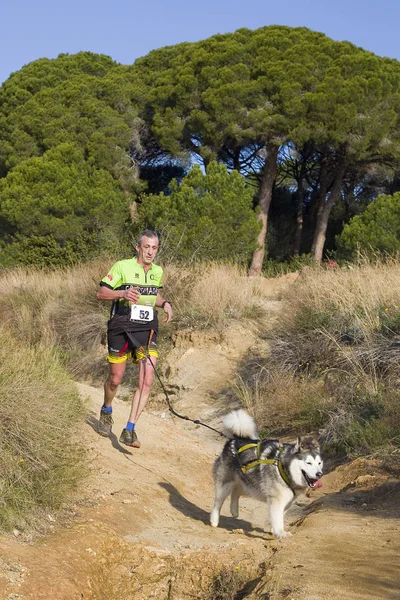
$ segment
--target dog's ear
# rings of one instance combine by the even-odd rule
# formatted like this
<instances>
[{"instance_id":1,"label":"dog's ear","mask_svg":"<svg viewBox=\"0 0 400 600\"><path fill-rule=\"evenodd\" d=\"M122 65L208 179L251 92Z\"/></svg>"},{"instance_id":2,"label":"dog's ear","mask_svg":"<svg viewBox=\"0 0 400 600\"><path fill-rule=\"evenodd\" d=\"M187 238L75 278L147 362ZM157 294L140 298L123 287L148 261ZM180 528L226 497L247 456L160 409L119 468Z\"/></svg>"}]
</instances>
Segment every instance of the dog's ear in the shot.
<instances>
[{"instance_id":1,"label":"dog's ear","mask_svg":"<svg viewBox=\"0 0 400 600\"><path fill-rule=\"evenodd\" d=\"M292 450L293 454L295 454L299 452L302 445L302 441L300 437L298 437L294 445Z\"/></svg>"},{"instance_id":2,"label":"dog's ear","mask_svg":"<svg viewBox=\"0 0 400 600\"><path fill-rule=\"evenodd\" d=\"M313 438L309 437L307 437L301 440L300 449L303 452L310 452L319 453L320 451L320 446L317 440Z\"/></svg>"}]
</instances>

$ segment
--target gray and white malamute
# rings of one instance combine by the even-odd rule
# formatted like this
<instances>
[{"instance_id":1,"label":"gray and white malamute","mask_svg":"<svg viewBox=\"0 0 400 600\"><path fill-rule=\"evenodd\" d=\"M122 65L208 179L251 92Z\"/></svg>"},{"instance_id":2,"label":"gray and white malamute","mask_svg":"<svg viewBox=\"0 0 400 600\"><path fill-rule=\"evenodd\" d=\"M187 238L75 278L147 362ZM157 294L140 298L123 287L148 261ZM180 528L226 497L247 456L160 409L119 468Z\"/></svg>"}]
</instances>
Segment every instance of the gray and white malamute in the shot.
<instances>
[{"instance_id":1,"label":"gray and white malamute","mask_svg":"<svg viewBox=\"0 0 400 600\"><path fill-rule=\"evenodd\" d=\"M321 479L323 464L318 443L310 438L298 439L295 444L285 443L281 444L276 440L267 440L259 441L256 423L248 413L241 409L230 413L223 418L224 434L229 438L213 467L213 474L215 490L215 501L210 517L211 526L217 527L219 523L220 510L226 498L231 494L230 510L233 517L239 517L239 498L243 495L251 496L268 503L270 523L273 534L279 539L292 535L284 529L284 514L296 498L310 488L315 489L322 486Z\"/></svg>"}]
</instances>

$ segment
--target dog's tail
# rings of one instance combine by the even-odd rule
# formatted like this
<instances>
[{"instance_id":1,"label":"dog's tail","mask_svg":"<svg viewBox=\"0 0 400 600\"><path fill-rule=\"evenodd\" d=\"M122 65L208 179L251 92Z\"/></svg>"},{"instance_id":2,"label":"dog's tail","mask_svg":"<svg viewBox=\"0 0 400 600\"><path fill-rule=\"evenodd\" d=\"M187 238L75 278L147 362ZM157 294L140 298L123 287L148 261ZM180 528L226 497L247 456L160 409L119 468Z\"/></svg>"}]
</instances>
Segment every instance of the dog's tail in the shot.
<instances>
[{"instance_id":1,"label":"dog's tail","mask_svg":"<svg viewBox=\"0 0 400 600\"><path fill-rule=\"evenodd\" d=\"M258 440L258 432L256 424L253 418L243 409L239 409L227 414L223 419L224 435L231 439L238 437Z\"/></svg>"}]
</instances>

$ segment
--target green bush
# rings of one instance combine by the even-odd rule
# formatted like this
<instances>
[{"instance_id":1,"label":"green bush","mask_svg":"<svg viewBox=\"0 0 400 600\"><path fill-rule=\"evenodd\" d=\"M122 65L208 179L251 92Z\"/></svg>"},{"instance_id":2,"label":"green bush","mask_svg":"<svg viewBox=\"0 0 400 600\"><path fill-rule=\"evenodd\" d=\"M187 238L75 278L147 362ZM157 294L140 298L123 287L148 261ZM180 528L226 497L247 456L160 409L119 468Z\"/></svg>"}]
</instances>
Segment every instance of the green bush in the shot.
<instances>
[{"instance_id":1,"label":"green bush","mask_svg":"<svg viewBox=\"0 0 400 600\"><path fill-rule=\"evenodd\" d=\"M345 225L341 234L337 238L338 254L344 257L355 257L360 250L364 253L369 253L373 255L377 252L384 254L394 254L400 250L400 191L391 196L387 195L379 195L366 209L361 215L356 215Z\"/></svg>"},{"instance_id":2,"label":"green bush","mask_svg":"<svg viewBox=\"0 0 400 600\"><path fill-rule=\"evenodd\" d=\"M126 243L126 223L129 218L130 202L117 181L104 169L99 169L84 160L84 152L72 144L64 143L46 152L43 156L31 158L16 167L4 178L0 180L0 222L2 226L0 261L1 267L16 264L31 264L37 266L64 266L84 262L105 253L117 250Z\"/></svg>"},{"instance_id":3,"label":"green bush","mask_svg":"<svg viewBox=\"0 0 400 600\"><path fill-rule=\"evenodd\" d=\"M208 166L206 175L202 173L200 167L195 166L180 184L176 180L170 184L171 194L167 196L163 194L145 196L138 208L138 222L141 228L155 229L160 232L162 241L161 256L179 262L200 262L210 260L234 260L239 263L247 263L255 247L260 225L252 206L253 200L253 191L242 176L236 171L229 173L224 165L213 162Z\"/></svg>"},{"instance_id":4,"label":"green bush","mask_svg":"<svg viewBox=\"0 0 400 600\"><path fill-rule=\"evenodd\" d=\"M292 257L290 260L284 261L277 261L270 258L265 258L262 271L264 276L270 278L294 272L301 271L305 267L310 267L319 268L313 257L309 254L303 254L301 255Z\"/></svg>"}]
</instances>

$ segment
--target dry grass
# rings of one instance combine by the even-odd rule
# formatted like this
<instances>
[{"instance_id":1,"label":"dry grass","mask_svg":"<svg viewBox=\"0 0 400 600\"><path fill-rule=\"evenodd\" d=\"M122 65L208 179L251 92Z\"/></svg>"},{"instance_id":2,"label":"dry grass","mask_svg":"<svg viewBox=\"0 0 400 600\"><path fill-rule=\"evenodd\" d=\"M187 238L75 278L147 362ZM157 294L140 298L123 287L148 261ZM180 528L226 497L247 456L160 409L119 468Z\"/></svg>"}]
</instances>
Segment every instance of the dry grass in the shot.
<instances>
[{"instance_id":1,"label":"dry grass","mask_svg":"<svg viewBox=\"0 0 400 600\"><path fill-rule=\"evenodd\" d=\"M5 316L2 326L12 331L17 339L30 344L40 343L48 347L56 347L62 350L75 375L82 376L88 373L78 367L88 362L88 357L96 355L101 343L105 343L106 322L108 318L110 303L100 303L96 298L97 286L111 264L95 262L89 264L68 269L44 273L40 271L19 269L3 273L0 279L0 309ZM201 265L186 270L172 265L165 269L166 286L162 294L173 302L174 310L173 327L185 327L200 328L221 326L231 319L258 319L264 314L262 302L265 295L261 279L248 280L244 270L233 265Z\"/></svg>"},{"instance_id":2,"label":"dry grass","mask_svg":"<svg viewBox=\"0 0 400 600\"><path fill-rule=\"evenodd\" d=\"M48 272L20 269L5 271L0 275L0 308L3 318L0 328L0 342L4 349L0 366L0 383L3 394L0 418L1 437L0 442L0 501L2 505L0 527L4 529L16 527L22 529L40 521L40 515L59 509L84 474L84 453L78 433L84 417L84 407L62 366L67 366L70 374L78 378L91 376L96 381L96 364L103 378L106 367L104 342L110 303L99 303L96 298L96 290L109 265L101 261L68 269ZM174 302L175 326L181 326L189 314L192 327L220 325L230 319L253 318L259 314L262 295L260 280L248 280L243 271L233 266L208 265L185 271L171 266L166 271L167 287L163 294Z\"/></svg>"},{"instance_id":3,"label":"dry grass","mask_svg":"<svg viewBox=\"0 0 400 600\"><path fill-rule=\"evenodd\" d=\"M390 315L397 316L400 306L400 263L394 259L374 264L366 263L350 270L344 269L304 269L297 285L292 288L285 298L284 323L285 328L292 326L298 330L308 329L308 316L314 319L319 316L322 323L325 319L345 323L351 321L355 330L360 330L362 337L370 337L373 332L385 330L390 331Z\"/></svg>"},{"instance_id":4,"label":"dry grass","mask_svg":"<svg viewBox=\"0 0 400 600\"><path fill-rule=\"evenodd\" d=\"M241 319L258 320L264 316L263 301L265 294L262 278L248 279L245 269L235 265L214 263L201 265L188 269L172 266L167 267L166 272L167 285L164 294L171 299L174 306L176 325L196 328L221 327L231 319Z\"/></svg>"},{"instance_id":5,"label":"dry grass","mask_svg":"<svg viewBox=\"0 0 400 600\"><path fill-rule=\"evenodd\" d=\"M294 431L299 435L307 433L318 433L320 427L324 424L327 415L334 407L334 401L325 388L322 380L304 377L294 378L289 372L274 370L267 371L265 367L261 367L257 375L247 382L242 376L238 377L235 384L236 395L242 404L254 417L264 437L272 435L279 436Z\"/></svg>"},{"instance_id":6,"label":"dry grass","mask_svg":"<svg viewBox=\"0 0 400 600\"><path fill-rule=\"evenodd\" d=\"M280 318L270 339L271 355L256 365L253 358L243 369L236 393L268 431L279 432L289 427L317 432L330 450L338 455L380 454L390 456L400 443L400 422L397 416L400 402L400 264L395 259L375 264L364 263L350 270L314 268L306 269L286 293Z\"/></svg>"},{"instance_id":7,"label":"dry grass","mask_svg":"<svg viewBox=\"0 0 400 600\"><path fill-rule=\"evenodd\" d=\"M95 295L99 282L108 268L104 263L96 262L68 269L48 272L18 269L3 273L0 279L0 310L4 316L2 327L8 329L18 341L31 345L41 344L47 348L57 348L73 373L78 376L86 376L92 370L101 341L104 339L109 307L97 301ZM87 365L89 356L93 357L91 366Z\"/></svg>"},{"instance_id":8,"label":"dry grass","mask_svg":"<svg viewBox=\"0 0 400 600\"><path fill-rule=\"evenodd\" d=\"M22 530L33 524L40 524L41 516L61 508L86 473L85 456L79 433L86 412L85 407L75 388L61 367L52 351L43 347L30 348L15 341L9 333L0 329L1 356L0 367L0 384L2 391L2 402L0 406L0 500L2 507L0 514L0 527L4 530L15 528Z\"/></svg>"},{"instance_id":9,"label":"dry grass","mask_svg":"<svg viewBox=\"0 0 400 600\"><path fill-rule=\"evenodd\" d=\"M257 322L262 333L266 299L283 295L283 308L270 340L271 356L244 366L234 393L256 416L259 423L270 431L308 430L318 431L334 445L346 447L346 451L360 453L373 452L388 441L396 445L399 432L394 407L399 405L400 361L400 266L398 261L392 260L373 265L365 263L350 270L341 269L305 268L299 277L282 278L275 284L262 279L249 279L244 269L234 265L206 264L187 269L171 265L166 266L164 295L174 303L174 320L163 333L161 342L173 328L207 328L222 329L230 321ZM110 265L102 261L74 268L48 273L20 270L4 272L0 279L0 308L4 317L2 325L19 341L31 346L57 350L57 354L75 377L100 382L105 376L105 334L109 303L99 303L95 296L98 283Z\"/></svg>"},{"instance_id":10,"label":"dry grass","mask_svg":"<svg viewBox=\"0 0 400 600\"><path fill-rule=\"evenodd\" d=\"M367 263L350 270L336 269L332 270L314 269L306 270L286 296L275 349L277 361L293 365L296 369L308 365L309 369L321 371L334 367L357 373L375 374L376 370L388 372L391 368L396 370L399 364L400 348L400 266L397 261L393 260L372 265Z\"/></svg>"},{"instance_id":11,"label":"dry grass","mask_svg":"<svg viewBox=\"0 0 400 600\"><path fill-rule=\"evenodd\" d=\"M245 585L247 576L243 569L239 569L239 567L232 567L232 569L224 568L214 577L210 587L210 600L231 600L240 597L244 597L241 593L242 589Z\"/></svg>"}]
</instances>

